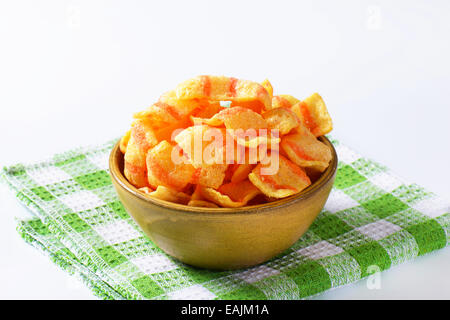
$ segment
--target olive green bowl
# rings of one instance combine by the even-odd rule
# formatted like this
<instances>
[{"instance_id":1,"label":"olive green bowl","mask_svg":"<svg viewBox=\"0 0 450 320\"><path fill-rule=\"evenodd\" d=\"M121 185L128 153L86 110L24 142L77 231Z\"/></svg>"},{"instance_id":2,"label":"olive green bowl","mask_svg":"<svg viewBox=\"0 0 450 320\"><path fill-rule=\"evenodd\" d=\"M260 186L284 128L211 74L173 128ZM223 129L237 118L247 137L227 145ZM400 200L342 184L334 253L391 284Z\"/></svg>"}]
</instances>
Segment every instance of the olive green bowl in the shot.
<instances>
[{"instance_id":1,"label":"olive green bowl","mask_svg":"<svg viewBox=\"0 0 450 320\"><path fill-rule=\"evenodd\" d=\"M129 183L123 174L123 157L118 144L112 150L109 161L110 172L113 184L124 207L153 242L168 254L187 264L204 268L227 270L248 267L265 262L288 248L304 234L325 205L334 181L337 165L337 157L334 147L326 137L319 137L321 141L331 147L333 156L330 165L313 184L298 194L268 203L238 208L201 208L172 203L147 196Z\"/></svg>"}]
</instances>

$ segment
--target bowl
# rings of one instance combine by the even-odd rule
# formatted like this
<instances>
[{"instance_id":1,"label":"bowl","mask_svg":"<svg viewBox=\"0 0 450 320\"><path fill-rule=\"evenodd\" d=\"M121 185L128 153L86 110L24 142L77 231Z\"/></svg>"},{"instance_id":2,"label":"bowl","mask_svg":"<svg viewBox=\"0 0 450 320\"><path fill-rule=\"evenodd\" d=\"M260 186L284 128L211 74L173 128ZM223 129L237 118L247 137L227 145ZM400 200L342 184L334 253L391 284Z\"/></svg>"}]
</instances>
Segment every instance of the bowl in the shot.
<instances>
[{"instance_id":1,"label":"bowl","mask_svg":"<svg viewBox=\"0 0 450 320\"><path fill-rule=\"evenodd\" d=\"M238 208L214 208L192 207L148 197L128 182L123 173L124 159L117 142L110 155L109 166L113 184L124 207L144 232L158 247L171 256L187 264L203 268L227 270L249 267L265 262L287 249L299 239L308 229L326 203L334 181L337 165L337 156L333 145L325 136L318 138L332 149L332 159L329 166L314 183L300 193L268 203Z\"/></svg>"}]
</instances>

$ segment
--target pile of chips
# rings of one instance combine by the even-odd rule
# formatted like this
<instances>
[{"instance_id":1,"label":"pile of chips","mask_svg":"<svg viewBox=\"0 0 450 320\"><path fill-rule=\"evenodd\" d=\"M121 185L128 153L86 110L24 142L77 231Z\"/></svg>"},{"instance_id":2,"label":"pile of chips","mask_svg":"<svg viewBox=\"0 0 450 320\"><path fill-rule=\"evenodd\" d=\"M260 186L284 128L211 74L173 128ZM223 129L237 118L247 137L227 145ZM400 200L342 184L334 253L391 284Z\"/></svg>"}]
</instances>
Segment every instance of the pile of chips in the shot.
<instances>
[{"instance_id":1,"label":"pile of chips","mask_svg":"<svg viewBox=\"0 0 450 320\"><path fill-rule=\"evenodd\" d=\"M121 139L120 149L124 154L124 174L128 181L146 195L163 200L196 207L239 207L264 203L295 194L309 186L328 166L332 157L330 148L316 138L332 131L332 122L324 102L317 92L302 101L288 95L273 95L273 87L267 79L261 83L222 76L200 76L180 83L175 89L162 95L158 101L143 111L136 113L131 128Z\"/></svg>"}]
</instances>

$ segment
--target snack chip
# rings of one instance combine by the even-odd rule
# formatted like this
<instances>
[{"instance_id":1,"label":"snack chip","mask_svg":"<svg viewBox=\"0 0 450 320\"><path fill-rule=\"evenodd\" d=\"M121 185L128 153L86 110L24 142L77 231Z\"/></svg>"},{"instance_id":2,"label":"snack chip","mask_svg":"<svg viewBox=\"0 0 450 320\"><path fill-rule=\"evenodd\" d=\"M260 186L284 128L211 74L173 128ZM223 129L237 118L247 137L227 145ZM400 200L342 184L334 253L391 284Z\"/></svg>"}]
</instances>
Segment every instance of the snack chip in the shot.
<instances>
[{"instance_id":1,"label":"snack chip","mask_svg":"<svg viewBox=\"0 0 450 320\"><path fill-rule=\"evenodd\" d=\"M147 121L141 120L140 119L133 122L126 148L124 158L124 173L126 177L131 183L137 187L144 187L149 185L147 178L147 174L146 157L148 150L157 144L158 140L152 128Z\"/></svg>"},{"instance_id":2,"label":"snack chip","mask_svg":"<svg viewBox=\"0 0 450 320\"><path fill-rule=\"evenodd\" d=\"M190 127L180 132L174 139L183 152L190 164L196 169L191 182L205 186L216 188L221 185L225 177L225 173L227 166L224 160L226 156L225 153L223 131L207 126L202 125ZM215 137L222 137L217 140L213 139Z\"/></svg>"},{"instance_id":3,"label":"snack chip","mask_svg":"<svg viewBox=\"0 0 450 320\"><path fill-rule=\"evenodd\" d=\"M147 174L146 157L148 150L156 144L157 140L152 129L148 125L145 121L138 120L133 122L124 157L124 174L129 181L138 188L148 186Z\"/></svg>"},{"instance_id":4,"label":"snack chip","mask_svg":"<svg viewBox=\"0 0 450 320\"><path fill-rule=\"evenodd\" d=\"M288 156L290 160L299 166L304 167L310 167L322 172L327 168L332 157L330 148L320 141L310 132L302 126L304 128L295 133L287 135L282 138L281 145L282 150L284 150Z\"/></svg>"},{"instance_id":5,"label":"snack chip","mask_svg":"<svg viewBox=\"0 0 450 320\"><path fill-rule=\"evenodd\" d=\"M138 120L143 121L147 121L150 125L153 130L163 128L164 126L171 125L179 121L183 116L174 108L169 105L159 102L157 102L146 109L140 112L134 113L133 117Z\"/></svg>"},{"instance_id":6,"label":"snack chip","mask_svg":"<svg viewBox=\"0 0 450 320\"><path fill-rule=\"evenodd\" d=\"M227 170L227 172L229 175L229 180L233 183L238 183L247 179L249 174L255 166L256 164L243 163L243 164L236 163L234 164L230 164Z\"/></svg>"},{"instance_id":7,"label":"snack chip","mask_svg":"<svg viewBox=\"0 0 450 320\"><path fill-rule=\"evenodd\" d=\"M191 182L202 186L214 188L218 188L222 183L224 181L226 168L227 168L226 164L214 164L202 166L201 170L196 172L198 172L196 176Z\"/></svg>"},{"instance_id":8,"label":"snack chip","mask_svg":"<svg viewBox=\"0 0 450 320\"><path fill-rule=\"evenodd\" d=\"M333 127L331 118L328 112L325 104L322 98L318 93L314 93L314 94L304 100L297 103L291 108L297 115L305 126L312 132L314 136L318 137L326 134L330 132Z\"/></svg>"},{"instance_id":9,"label":"snack chip","mask_svg":"<svg viewBox=\"0 0 450 320\"><path fill-rule=\"evenodd\" d=\"M290 95L277 95L272 97L272 108L285 108L289 109L294 105L300 101L296 98Z\"/></svg>"},{"instance_id":10,"label":"snack chip","mask_svg":"<svg viewBox=\"0 0 450 320\"><path fill-rule=\"evenodd\" d=\"M122 138L121 137L120 144L120 151L125 154L127 147L131 134L131 130L128 130Z\"/></svg>"},{"instance_id":11,"label":"snack chip","mask_svg":"<svg viewBox=\"0 0 450 320\"><path fill-rule=\"evenodd\" d=\"M227 108L214 115L212 118L208 119L193 118L194 124L197 120L197 122L204 123L210 126L218 127L224 125L225 128L235 130L240 129L244 130L251 129L259 130L257 129L267 129L268 127L267 123L264 119L260 114L249 109L236 106L237 107Z\"/></svg>"},{"instance_id":12,"label":"snack chip","mask_svg":"<svg viewBox=\"0 0 450 320\"><path fill-rule=\"evenodd\" d=\"M119 146L124 156L124 174L128 181L149 197L190 206L214 208L219 207L233 208L269 202L301 192L320 176L329 165L332 155L329 147L316 138L332 130L332 122L322 98L317 93L301 101L290 95L274 95L272 83L266 79L260 83L221 76L200 76L181 83L173 90L165 92L154 104L142 111L135 113L131 129L121 138Z\"/></svg>"},{"instance_id":13,"label":"snack chip","mask_svg":"<svg viewBox=\"0 0 450 320\"><path fill-rule=\"evenodd\" d=\"M261 193L250 181L246 180L239 183L231 183L225 184L220 187L216 190L212 188L201 188L201 192L204 197L208 200L219 205L219 206L232 208L235 207L241 207L245 205L253 198L257 195Z\"/></svg>"},{"instance_id":14,"label":"snack chip","mask_svg":"<svg viewBox=\"0 0 450 320\"><path fill-rule=\"evenodd\" d=\"M192 179L195 173L195 168L190 164L186 162L180 148L172 146L170 143L164 140L148 152L146 160L148 171L148 181L151 187L156 188L159 186L164 186L179 191L185 188ZM178 161L172 161L174 157L178 157Z\"/></svg>"},{"instance_id":15,"label":"snack chip","mask_svg":"<svg viewBox=\"0 0 450 320\"><path fill-rule=\"evenodd\" d=\"M205 164L222 163L224 158L225 147L224 146L226 142L226 134L225 130L204 125L195 125L181 131L175 136L174 140L183 151L194 167L198 168Z\"/></svg>"},{"instance_id":16,"label":"snack chip","mask_svg":"<svg viewBox=\"0 0 450 320\"><path fill-rule=\"evenodd\" d=\"M270 131L267 121L259 114L247 108L237 107L232 107L221 111L209 119L205 119L193 118L193 122L204 123L210 126L218 127L223 125L227 130L227 134L231 135L236 141L237 143L246 147L255 148L262 144L270 146L279 143L280 139Z\"/></svg>"},{"instance_id":17,"label":"snack chip","mask_svg":"<svg viewBox=\"0 0 450 320\"><path fill-rule=\"evenodd\" d=\"M137 146L145 153L151 148L157 144L158 140L156 136L152 126L151 126L150 122L143 120L137 120L133 122L131 130L130 139L132 137Z\"/></svg>"},{"instance_id":18,"label":"snack chip","mask_svg":"<svg viewBox=\"0 0 450 320\"><path fill-rule=\"evenodd\" d=\"M160 185L153 191L147 194L151 196L158 199L176 203L183 204L188 204L191 199L189 195L182 192L177 191L167 187Z\"/></svg>"},{"instance_id":19,"label":"snack chip","mask_svg":"<svg viewBox=\"0 0 450 320\"><path fill-rule=\"evenodd\" d=\"M245 180L237 182L232 182L224 184L217 189L220 193L224 195L229 197L233 201L238 202L246 204L257 195L261 194L260 190L253 185L247 178Z\"/></svg>"},{"instance_id":20,"label":"snack chip","mask_svg":"<svg viewBox=\"0 0 450 320\"><path fill-rule=\"evenodd\" d=\"M289 109L285 108L274 108L262 114L262 116L266 121L270 129L278 130L281 135L285 135L289 133L293 129L299 126L300 122L299 118L298 118L294 112Z\"/></svg>"},{"instance_id":21,"label":"snack chip","mask_svg":"<svg viewBox=\"0 0 450 320\"><path fill-rule=\"evenodd\" d=\"M248 176L250 181L263 193L268 197L279 198L283 198L292 195L301 191L310 185L311 182L304 170L292 162L280 155L278 156L279 168L276 174L269 175L264 173L263 169L268 167L272 164L258 164Z\"/></svg>"},{"instance_id":22,"label":"snack chip","mask_svg":"<svg viewBox=\"0 0 450 320\"><path fill-rule=\"evenodd\" d=\"M139 188L141 187L145 187L149 185L147 177L147 168L145 164L145 154L136 150L134 143L129 143L128 146L126 156L124 160L124 174L130 183Z\"/></svg>"},{"instance_id":23,"label":"snack chip","mask_svg":"<svg viewBox=\"0 0 450 320\"><path fill-rule=\"evenodd\" d=\"M268 93L271 99L273 98L273 87L269 80L267 79L265 79L261 84L266 90Z\"/></svg>"},{"instance_id":24,"label":"snack chip","mask_svg":"<svg viewBox=\"0 0 450 320\"><path fill-rule=\"evenodd\" d=\"M246 80L242 80L221 76L209 76L205 75L190 79L179 84L175 90L177 99L181 100L204 99L212 101L232 101L232 105L238 105L242 107L246 107L258 112L265 109L267 110L271 108L271 97L265 88L259 83Z\"/></svg>"}]
</instances>

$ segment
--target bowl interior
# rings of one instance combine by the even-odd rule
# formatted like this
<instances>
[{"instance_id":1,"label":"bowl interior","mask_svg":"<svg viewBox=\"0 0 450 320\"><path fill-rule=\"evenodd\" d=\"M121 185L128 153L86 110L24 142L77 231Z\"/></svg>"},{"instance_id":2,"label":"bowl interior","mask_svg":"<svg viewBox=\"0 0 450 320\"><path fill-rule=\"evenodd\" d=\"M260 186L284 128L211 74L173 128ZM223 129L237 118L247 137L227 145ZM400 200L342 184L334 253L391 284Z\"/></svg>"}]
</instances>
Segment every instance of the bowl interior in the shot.
<instances>
[{"instance_id":1,"label":"bowl interior","mask_svg":"<svg viewBox=\"0 0 450 320\"><path fill-rule=\"evenodd\" d=\"M324 136L318 138L324 143L332 149L332 159L329 166L320 176L316 181L300 192L291 196L270 202L254 205L235 208L216 208L194 207L175 203L149 197L132 185L125 177L123 173L124 167L124 156L120 150L119 145L120 141L115 145L111 152L109 160L110 173L113 179L125 190L132 195L150 203L178 211L183 211L189 213L208 213L235 214L239 212L245 212L245 214L258 213L265 210L286 205L294 201L299 201L311 196L331 179L332 179L336 171L338 161L336 151L332 143Z\"/></svg>"}]
</instances>

